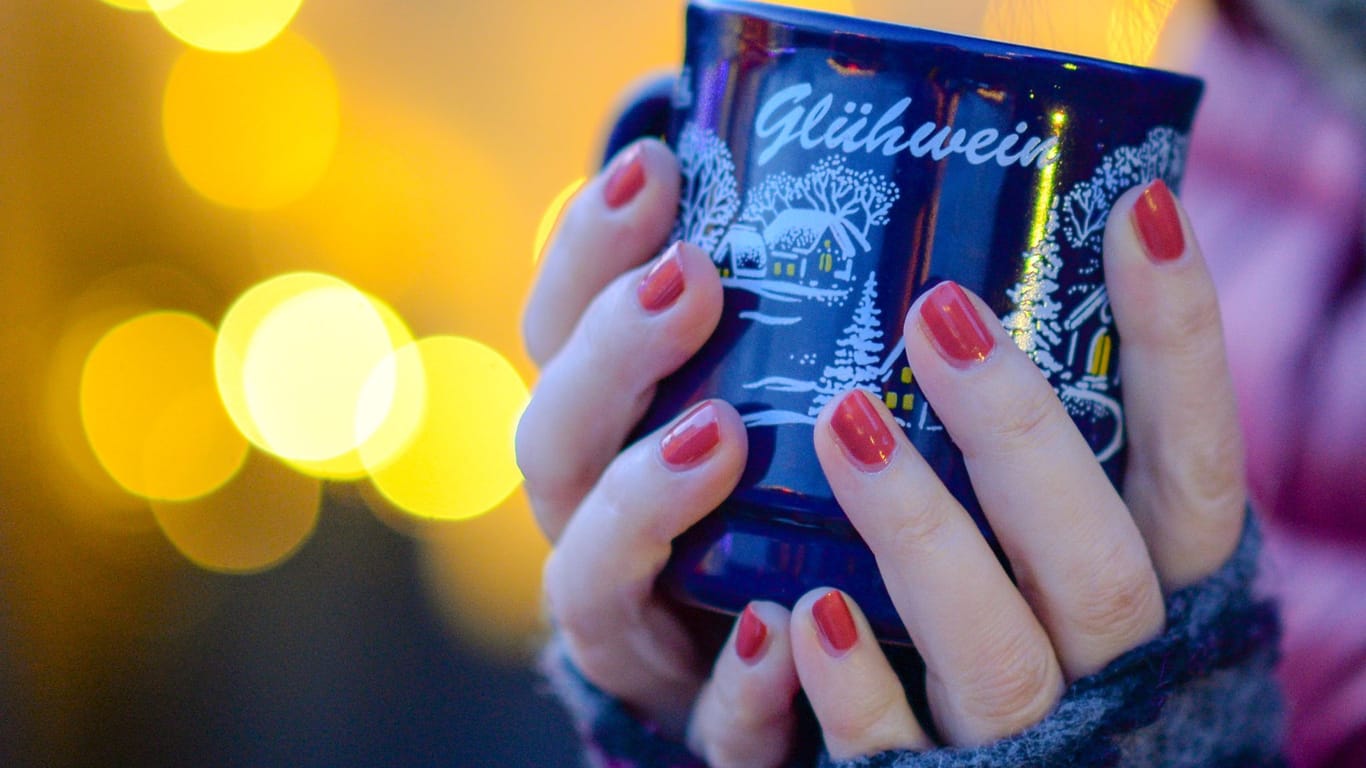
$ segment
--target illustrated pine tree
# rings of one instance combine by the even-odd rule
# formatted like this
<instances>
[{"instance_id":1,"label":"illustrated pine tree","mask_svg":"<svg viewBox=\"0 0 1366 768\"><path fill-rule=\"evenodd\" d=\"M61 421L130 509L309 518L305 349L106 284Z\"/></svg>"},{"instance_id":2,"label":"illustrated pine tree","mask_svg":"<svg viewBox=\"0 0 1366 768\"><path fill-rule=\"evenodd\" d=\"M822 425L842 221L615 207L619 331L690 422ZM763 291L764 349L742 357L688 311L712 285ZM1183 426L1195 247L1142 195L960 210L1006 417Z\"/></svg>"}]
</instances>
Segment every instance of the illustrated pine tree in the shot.
<instances>
[{"instance_id":1,"label":"illustrated pine tree","mask_svg":"<svg viewBox=\"0 0 1366 768\"><path fill-rule=\"evenodd\" d=\"M713 132L690 122L684 126L678 141L678 155L682 180L679 214L673 239L689 241L712 254L738 211L740 203L733 158L727 145Z\"/></svg>"},{"instance_id":2,"label":"illustrated pine tree","mask_svg":"<svg viewBox=\"0 0 1366 768\"><path fill-rule=\"evenodd\" d=\"M1062 303L1054 296L1059 287L1058 279L1063 263L1056 235L1059 225L1056 200L1050 210L1042 239L1023 255L1024 269L1018 283L1006 291L1014 309L1002 319L1003 324L1018 346L1032 358L1050 380L1064 368L1052 350L1063 342Z\"/></svg>"},{"instance_id":3,"label":"illustrated pine tree","mask_svg":"<svg viewBox=\"0 0 1366 768\"><path fill-rule=\"evenodd\" d=\"M836 395L852 388L876 389L881 375L880 370L885 346L882 341L881 310L876 306L877 290L876 272L870 270L861 292L859 301L849 325L844 329L842 338L836 341L836 347L832 364L824 367L822 376L817 384L809 415L815 416L824 404Z\"/></svg>"}]
</instances>

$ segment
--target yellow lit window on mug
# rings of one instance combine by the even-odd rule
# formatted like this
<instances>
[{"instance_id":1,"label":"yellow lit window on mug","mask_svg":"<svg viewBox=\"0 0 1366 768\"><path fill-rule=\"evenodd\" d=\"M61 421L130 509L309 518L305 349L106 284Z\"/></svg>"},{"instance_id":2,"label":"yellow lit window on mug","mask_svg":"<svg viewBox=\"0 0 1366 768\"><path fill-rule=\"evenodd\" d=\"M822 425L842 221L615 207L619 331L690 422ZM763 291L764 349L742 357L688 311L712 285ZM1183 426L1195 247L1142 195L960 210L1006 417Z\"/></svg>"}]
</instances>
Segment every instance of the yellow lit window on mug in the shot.
<instances>
[{"instance_id":1,"label":"yellow lit window on mug","mask_svg":"<svg viewBox=\"0 0 1366 768\"><path fill-rule=\"evenodd\" d=\"M1090 375L1102 377L1107 375L1110 361L1112 342L1108 333L1102 333L1093 340L1088 369Z\"/></svg>"}]
</instances>

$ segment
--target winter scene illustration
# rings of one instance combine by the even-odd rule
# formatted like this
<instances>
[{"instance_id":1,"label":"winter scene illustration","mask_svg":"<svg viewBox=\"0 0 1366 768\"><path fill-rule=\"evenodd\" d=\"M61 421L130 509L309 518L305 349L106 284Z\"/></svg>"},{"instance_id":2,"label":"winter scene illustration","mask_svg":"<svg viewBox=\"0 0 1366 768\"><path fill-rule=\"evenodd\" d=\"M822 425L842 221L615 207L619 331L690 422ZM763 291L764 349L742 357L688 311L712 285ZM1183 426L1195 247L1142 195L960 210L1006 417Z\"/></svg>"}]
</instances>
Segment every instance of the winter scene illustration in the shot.
<instances>
[{"instance_id":1,"label":"winter scene illustration","mask_svg":"<svg viewBox=\"0 0 1366 768\"><path fill-rule=\"evenodd\" d=\"M1001 319L1018 346L1032 358L1054 386L1066 408L1075 416L1085 416L1110 428L1110 437L1096 449L1101 462L1116 454L1123 445L1123 410L1113 393L1119 383L1119 368L1111 363L1114 350L1113 317L1100 270L1102 235L1112 204L1126 189L1159 178L1173 185L1185 162L1187 139L1169 127L1152 128L1141 145L1119 147L1106 156L1089 179L1077 183L1064 195L1054 198L1040 241L1022 255L1025 267L1018 282L1006 292L1015 308ZM1068 290L1060 292L1060 275L1066 265L1071 271ZM1060 234L1069 247L1069 259L1064 260Z\"/></svg>"},{"instance_id":2,"label":"winter scene illustration","mask_svg":"<svg viewBox=\"0 0 1366 768\"><path fill-rule=\"evenodd\" d=\"M725 142L711 131L688 122L679 134L678 149L683 185L675 239L686 239L710 253L727 290L734 317L762 348L794 350L757 379L740 383L763 404L742 414L748 425L812 424L822 405L853 386L878 394L904 428L942 430L926 403L917 402L900 335L901 318L883 317L873 257L900 191L894 181L875 171L854 169L839 153L818 158L804 169L772 171L740 193L733 157ZM1055 196L1037 243L1023 253L1019 281L1006 292L1015 308L1001 319L1016 343L1036 361L1072 414L1104 425L1110 436L1097 446L1098 459L1113 457L1123 444L1123 411L1115 395L1119 382L1110 308L1100 270L1100 241L1111 204L1125 189L1158 177L1173 183L1184 162L1186 141L1178 132L1166 127L1152 130L1141 145L1117 148L1105 157L1090 178ZM749 300L732 300L734 290L751 295Z\"/></svg>"},{"instance_id":3,"label":"winter scene illustration","mask_svg":"<svg viewBox=\"0 0 1366 768\"><path fill-rule=\"evenodd\" d=\"M741 206L731 152L718 136L689 122L680 134L678 151L683 182L676 238L688 240L710 252L726 287L766 299L764 311L741 310L739 319L778 330L798 326L811 315L812 302L818 303L824 320L831 309L854 303L851 320L828 357L816 351L793 355L791 375L772 375L743 386L772 393L771 402L789 405L746 414L747 424L812 423L823 402L853 386L875 387L886 358L881 312L877 305L877 283L869 255L901 192L883 174L851 168L842 155L827 155L799 174L773 172L751 187ZM812 329L799 327L791 332L810 338Z\"/></svg>"}]
</instances>

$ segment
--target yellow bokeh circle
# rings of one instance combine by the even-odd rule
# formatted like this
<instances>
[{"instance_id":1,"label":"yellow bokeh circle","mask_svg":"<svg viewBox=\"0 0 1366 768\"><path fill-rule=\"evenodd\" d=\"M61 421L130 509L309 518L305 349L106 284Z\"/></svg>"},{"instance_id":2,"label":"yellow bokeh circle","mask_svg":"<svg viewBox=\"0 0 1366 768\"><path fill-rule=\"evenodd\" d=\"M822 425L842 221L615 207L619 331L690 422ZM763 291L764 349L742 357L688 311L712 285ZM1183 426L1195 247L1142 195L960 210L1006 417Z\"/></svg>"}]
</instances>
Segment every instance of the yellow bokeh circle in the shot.
<instances>
[{"instance_id":1,"label":"yellow bokeh circle","mask_svg":"<svg viewBox=\"0 0 1366 768\"><path fill-rule=\"evenodd\" d=\"M215 377L225 408L244 435L256 446L281 458L306 475L350 481L368 474L359 447L366 445L369 462L382 464L405 446L420 419L425 397L425 380L419 363L394 353L412 342L411 332L392 307L337 278L311 271L282 275L256 285L237 298L223 318L215 351Z\"/></svg>"},{"instance_id":2,"label":"yellow bokeh circle","mask_svg":"<svg viewBox=\"0 0 1366 768\"><path fill-rule=\"evenodd\" d=\"M101 0L107 5L124 10L141 12L152 11L164 11L171 10L186 0Z\"/></svg>"},{"instance_id":3,"label":"yellow bokeh circle","mask_svg":"<svg viewBox=\"0 0 1366 768\"><path fill-rule=\"evenodd\" d=\"M195 316L177 312L151 312L122 323L103 336L86 358L80 382L80 409L86 436L101 465L123 487L136 495L157 499L184 500L208 494L227 482L242 466L248 445L229 419L217 395L213 377L214 330Z\"/></svg>"},{"instance_id":4,"label":"yellow bokeh circle","mask_svg":"<svg viewBox=\"0 0 1366 768\"><path fill-rule=\"evenodd\" d=\"M315 272L296 272L275 277L253 286L234 301L222 319L214 351L214 370L218 390L228 413L241 432L255 445L264 449L265 441L253 418L247 405L243 366L250 343L262 321L274 310L291 299L317 289L330 288L347 288L348 284L338 278Z\"/></svg>"},{"instance_id":5,"label":"yellow bokeh circle","mask_svg":"<svg viewBox=\"0 0 1366 768\"><path fill-rule=\"evenodd\" d=\"M288 460L319 461L339 456L358 447L371 434L356 434L356 422L361 393L374 370L393 350L384 322L365 296L351 288L319 288L286 301L263 318L247 348L242 371L247 407L267 449ZM379 399L392 399L395 383L393 377L385 377L379 385Z\"/></svg>"},{"instance_id":6,"label":"yellow bokeh circle","mask_svg":"<svg viewBox=\"0 0 1366 768\"><path fill-rule=\"evenodd\" d=\"M238 476L213 495L185 502L154 501L151 505L157 523L167 538L186 558L200 567L217 572L240 573L263 570L283 561L306 541L315 528L319 513L321 494L321 481L297 473L268 456L253 452Z\"/></svg>"},{"instance_id":7,"label":"yellow bokeh circle","mask_svg":"<svg viewBox=\"0 0 1366 768\"><path fill-rule=\"evenodd\" d=\"M227 56L190 49L183 52L171 71L164 94L162 116L164 138L172 162L189 185L210 200L231 207L256 210L274 208L296 200L313 188L328 168L336 148L340 118L338 86L324 56L301 37L287 33L270 45L247 54Z\"/></svg>"},{"instance_id":8,"label":"yellow bokeh circle","mask_svg":"<svg viewBox=\"0 0 1366 768\"><path fill-rule=\"evenodd\" d=\"M497 351L467 338L444 336L418 340L406 354L415 355L425 373L427 398L421 422L406 449L385 465L372 467L372 481L384 497L409 513L425 518L460 519L482 514L503 502L522 480L515 462L513 443L516 425L528 397L528 388L511 364Z\"/></svg>"},{"instance_id":9,"label":"yellow bokeh circle","mask_svg":"<svg viewBox=\"0 0 1366 768\"><path fill-rule=\"evenodd\" d=\"M173 35L191 46L217 52L241 52L254 50L271 42L286 28L301 6L303 0L181 0L174 2L151 0L149 4L164 28Z\"/></svg>"}]
</instances>

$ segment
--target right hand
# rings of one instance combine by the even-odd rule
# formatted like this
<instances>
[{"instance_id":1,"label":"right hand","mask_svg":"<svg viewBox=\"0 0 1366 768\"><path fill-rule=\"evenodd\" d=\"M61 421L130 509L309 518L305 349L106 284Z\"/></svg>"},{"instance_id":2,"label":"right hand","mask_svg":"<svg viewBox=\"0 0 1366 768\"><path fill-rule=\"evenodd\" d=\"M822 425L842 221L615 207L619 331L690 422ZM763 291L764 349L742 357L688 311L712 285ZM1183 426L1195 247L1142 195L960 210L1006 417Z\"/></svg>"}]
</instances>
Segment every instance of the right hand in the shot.
<instances>
[{"instance_id":1,"label":"right hand","mask_svg":"<svg viewBox=\"0 0 1366 768\"><path fill-rule=\"evenodd\" d=\"M714 659L698 643L677 605L655 591L655 581L668 559L672 540L718 506L737 484L746 461L746 433L738 414L725 402L708 401L623 450L623 444L653 398L657 383L695 354L715 328L721 315L722 287L710 257L690 244L678 244L651 260L666 243L678 205L679 173L675 156L660 142L646 139L627 148L571 202L543 258L542 269L524 315L526 348L543 371L517 431L517 457L538 522L554 547L544 571L544 590L551 616L571 660L587 679L687 745L712 766L776 766L788 755L795 723L792 701L799 686L788 642L789 611L775 604L754 603L742 622L747 640L737 648L735 631Z\"/></svg>"}]
</instances>

